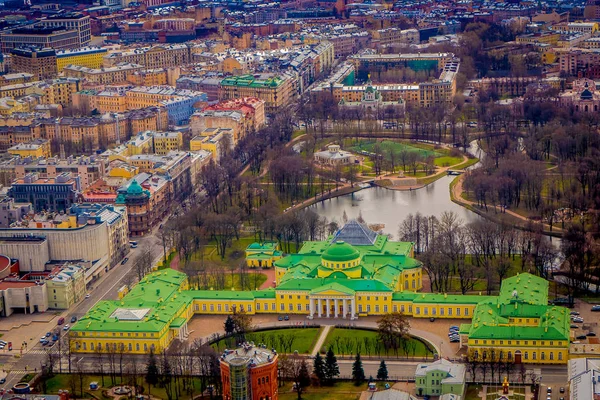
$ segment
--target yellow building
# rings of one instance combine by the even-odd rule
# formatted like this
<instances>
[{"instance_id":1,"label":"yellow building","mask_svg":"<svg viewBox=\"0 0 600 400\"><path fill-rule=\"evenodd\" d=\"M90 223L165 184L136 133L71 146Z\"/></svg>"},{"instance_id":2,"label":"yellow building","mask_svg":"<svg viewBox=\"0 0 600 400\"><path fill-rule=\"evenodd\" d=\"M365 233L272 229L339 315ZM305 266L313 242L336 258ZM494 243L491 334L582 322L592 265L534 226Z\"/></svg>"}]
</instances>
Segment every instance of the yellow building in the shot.
<instances>
[{"instance_id":1,"label":"yellow building","mask_svg":"<svg viewBox=\"0 0 600 400\"><path fill-rule=\"evenodd\" d=\"M10 98L0 98L0 115L4 116L8 116L14 113L21 113L30 111L30 107L29 103L23 101L17 100Z\"/></svg>"},{"instance_id":2,"label":"yellow building","mask_svg":"<svg viewBox=\"0 0 600 400\"><path fill-rule=\"evenodd\" d=\"M17 155L23 158L27 157L40 158L47 158L51 157L51 149L49 140L41 139L37 139L33 141L28 143L21 143L11 147L7 150L9 154Z\"/></svg>"},{"instance_id":3,"label":"yellow building","mask_svg":"<svg viewBox=\"0 0 600 400\"><path fill-rule=\"evenodd\" d=\"M256 97L265 101L265 109L267 113L275 113L277 109L290 103L298 97L298 81L297 76L287 73L278 76L274 76L262 78L257 78L252 75L243 75L226 78L221 81L220 92L220 100L225 100L234 99L242 97Z\"/></svg>"},{"instance_id":4,"label":"yellow building","mask_svg":"<svg viewBox=\"0 0 600 400\"><path fill-rule=\"evenodd\" d=\"M183 137L181 132L177 131L170 131L168 132L154 132L152 133L154 152L156 154L165 155L171 151L175 151L181 149L183 145Z\"/></svg>"},{"instance_id":5,"label":"yellow building","mask_svg":"<svg viewBox=\"0 0 600 400\"><path fill-rule=\"evenodd\" d=\"M86 289L84 271L83 267L75 265L70 265L62 268L52 279L46 280L48 299L48 304L50 308L61 309L67 309L74 304L84 299L86 293Z\"/></svg>"},{"instance_id":6,"label":"yellow building","mask_svg":"<svg viewBox=\"0 0 600 400\"><path fill-rule=\"evenodd\" d=\"M190 149L193 151L203 150L211 153L213 159L217 162L221 159L222 154L226 149L222 146L226 146L232 149L233 143L233 131L229 128L206 128L201 134L200 136L195 136L190 142Z\"/></svg>"},{"instance_id":7,"label":"yellow building","mask_svg":"<svg viewBox=\"0 0 600 400\"><path fill-rule=\"evenodd\" d=\"M433 294L416 292L422 288L422 265L413 258L412 243L393 242L355 221L351 221L324 242L305 242L299 252L274 261L276 246L258 244L248 248L248 263L256 265L257 255L266 255L264 261L274 263L277 288L249 291L217 290L189 290L185 274L169 269L150 274L120 300L99 302L73 328L70 333L78 352L94 352L107 346L124 346L124 350L133 353L147 353L152 349L160 351L168 346L174 338L186 339L188 321L193 314L210 315L225 315L240 311L249 314L293 314L316 318L353 319L399 312L414 318L449 318L470 320L460 326L461 346L468 346L468 357L480 360L489 360L494 350L493 357L507 361L527 363L566 364L570 337L569 312L566 308L547 305L548 281L530 274L523 274L504 280L499 296Z\"/></svg>"},{"instance_id":8,"label":"yellow building","mask_svg":"<svg viewBox=\"0 0 600 400\"><path fill-rule=\"evenodd\" d=\"M142 154L151 154L153 149L152 136L146 133L142 132L141 133L133 137L125 144L127 148L127 155L130 156Z\"/></svg>"},{"instance_id":9,"label":"yellow building","mask_svg":"<svg viewBox=\"0 0 600 400\"><path fill-rule=\"evenodd\" d=\"M246 263L248 267L255 268L261 268L272 267L277 260L281 259L283 254L280 250L278 242L264 242L260 243L252 243L246 248L245 253Z\"/></svg>"},{"instance_id":10,"label":"yellow building","mask_svg":"<svg viewBox=\"0 0 600 400\"><path fill-rule=\"evenodd\" d=\"M103 67L103 57L107 55L108 52L106 48L100 48L88 47L78 49L57 51L56 56L56 64L58 72L61 72L66 66L70 65L84 67L93 69L97 69Z\"/></svg>"}]
</instances>

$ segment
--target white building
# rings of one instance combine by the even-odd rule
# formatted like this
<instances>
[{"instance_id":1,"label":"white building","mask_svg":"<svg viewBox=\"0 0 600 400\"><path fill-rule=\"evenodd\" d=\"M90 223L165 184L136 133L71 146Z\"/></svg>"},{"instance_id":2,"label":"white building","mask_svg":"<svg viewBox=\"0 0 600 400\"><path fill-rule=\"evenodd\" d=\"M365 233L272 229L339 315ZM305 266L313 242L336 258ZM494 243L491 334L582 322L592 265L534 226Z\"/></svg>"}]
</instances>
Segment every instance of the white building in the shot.
<instances>
[{"instance_id":1,"label":"white building","mask_svg":"<svg viewBox=\"0 0 600 400\"><path fill-rule=\"evenodd\" d=\"M339 145L329 145L328 150L314 153L314 159L318 162L323 164L334 165L345 165L350 164L355 162L356 158L352 153L345 151L341 150Z\"/></svg>"}]
</instances>

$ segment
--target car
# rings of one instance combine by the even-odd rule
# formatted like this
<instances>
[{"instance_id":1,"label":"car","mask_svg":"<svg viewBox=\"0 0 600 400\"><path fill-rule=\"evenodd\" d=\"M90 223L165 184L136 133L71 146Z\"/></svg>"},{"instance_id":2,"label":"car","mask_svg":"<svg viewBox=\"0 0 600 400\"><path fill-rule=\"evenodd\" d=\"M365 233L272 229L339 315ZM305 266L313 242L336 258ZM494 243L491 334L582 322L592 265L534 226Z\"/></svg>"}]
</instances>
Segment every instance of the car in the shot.
<instances>
[{"instance_id":1,"label":"car","mask_svg":"<svg viewBox=\"0 0 600 400\"><path fill-rule=\"evenodd\" d=\"M594 305L593 307L592 305L591 311L596 312L600 312L600 305Z\"/></svg>"},{"instance_id":2,"label":"car","mask_svg":"<svg viewBox=\"0 0 600 400\"><path fill-rule=\"evenodd\" d=\"M572 320L572 322L579 323L583 323L584 321L584 319L580 317L574 317Z\"/></svg>"},{"instance_id":3,"label":"car","mask_svg":"<svg viewBox=\"0 0 600 400\"><path fill-rule=\"evenodd\" d=\"M85 295L85 299L89 299L91 296L89 293Z\"/></svg>"},{"instance_id":4,"label":"car","mask_svg":"<svg viewBox=\"0 0 600 400\"><path fill-rule=\"evenodd\" d=\"M6 383L6 378L0 378L0 384L2 384Z\"/></svg>"},{"instance_id":5,"label":"car","mask_svg":"<svg viewBox=\"0 0 600 400\"><path fill-rule=\"evenodd\" d=\"M41 343L43 347L44 346L45 346L49 344L50 343L51 343L50 341L46 339L47 340L45 340Z\"/></svg>"},{"instance_id":6,"label":"car","mask_svg":"<svg viewBox=\"0 0 600 400\"><path fill-rule=\"evenodd\" d=\"M459 330L459 326L450 326L449 330Z\"/></svg>"},{"instance_id":7,"label":"car","mask_svg":"<svg viewBox=\"0 0 600 400\"><path fill-rule=\"evenodd\" d=\"M63 327L63 331L65 331L69 330L70 326L71 325L67 324Z\"/></svg>"},{"instance_id":8,"label":"car","mask_svg":"<svg viewBox=\"0 0 600 400\"><path fill-rule=\"evenodd\" d=\"M58 319L57 323L58 325L62 325L65 321L64 317L62 317Z\"/></svg>"},{"instance_id":9,"label":"car","mask_svg":"<svg viewBox=\"0 0 600 400\"><path fill-rule=\"evenodd\" d=\"M281 316L279 316L278 319L278 321L283 321L283 317Z\"/></svg>"},{"instance_id":10,"label":"car","mask_svg":"<svg viewBox=\"0 0 600 400\"><path fill-rule=\"evenodd\" d=\"M574 315L577 316L581 314L577 311L572 311L571 310L570 315Z\"/></svg>"},{"instance_id":11,"label":"car","mask_svg":"<svg viewBox=\"0 0 600 400\"><path fill-rule=\"evenodd\" d=\"M48 347L53 347L54 346L56 342L52 341L48 343Z\"/></svg>"},{"instance_id":12,"label":"car","mask_svg":"<svg viewBox=\"0 0 600 400\"><path fill-rule=\"evenodd\" d=\"M129 259L127 257L125 258L121 261L121 265L123 265L127 263Z\"/></svg>"},{"instance_id":13,"label":"car","mask_svg":"<svg viewBox=\"0 0 600 400\"><path fill-rule=\"evenodd\" d=\"M6 346L7 344L7 342L3 340L0 340L0 345L2 345Z\"/></svg>"},{"instance_id":14,"label":"car","mask_svg":"<svg viewBox=\"0 0 600 400\"><path fill-rule=\"evenodd\" d=\"M550 394L552 393L552 387L548 386L550 387L547 387L547 393Z\"/></svg>"},{"instance_id":15,"label":"car","mask_svg":"<svg viewBox=\"0 0 600 400\"><path fill-rule=\"evenodd\" d=\"M0 350L4 349L5 345L1 344L0 345Z\"/></svg>"},{"instance_id":16,"label":"car","mask_svg":"<svg viewBox=\"0 0 600 400\"><path fill-rule=\"evenodd\" d=\"M285 321L289 321L289 317L287 314L284 318Z\"/></svg>"},{"instance_id":17,"label":"car","mask_svg":"<svg viewBox=\"0 0 600 400\"><path fill-rule=\"evenodd\" d=\"M460 338L456 337L452 337L451 339L450 337L450 342L453 343L455 343L460 342Z\"/></svg>"},{"instance_id":18,"label":"car","mask_svg":"<svg viewBox=\"0 0 600 400\"><path fill-rule=\"evenodd\" d=\"M553 304L558 305L562 305L569 304L569 300L570 299L562 297L564 298L557 298L553 300Z\"/></svg>"},{"instance_id":19,"label":"car","mask_svg":"<svg viewBox=\"0 0 600 400\"><path fill-rule=\"evenodd\" d=\"M547 400L552 400L552 398L549 394L546 399Z\"/></svg>"},{"instance_id":20,"label":"car","mask_svg":"<svg viewBox=\"0 0 600 400\"><path fill-rule=\"evenodd\" d=\"M45 335L46 338L50 337L52 334L51 332L47 332Z\"/></svg>"},{"instance_id":21,"label":"car","mask_svg":"<svg viewBox=\"0 0 600 400\"><path fill-rule=\"evenodd\" d=\"M572 324L571 323L570 328L575 329L579 328L579 326L574 324Z\"/></svg>"},{"instance_id":22,"label":"car","mask_svg":"<svg viewBox=\"0 0 600 400\"><path fill-rule=\"evenodd\" d=\"M71 323L75 323L77 321L77 317L76 316L72 316L71 320L70 321Z\"/></svg>"},{"instance_id":23,"label":"car","mask_svg":"<svg viewBox=\"0 0 600 400\"><path fill-rule=\"evenodd\" d=\"M564 387L560 387L559 391L561 392L559 393L565 393L565 388Z\"/></svg>"},{"instance_id":24,"label":"car","mask_svg":"<svg viewBox=\"0 0 600 400\"><path fill-rule=\"evenodd\" d=\"M595 333L590 331L590 332L587 333L586 336L591 337L595 337L596 335Z\"/></svg>"},{"instance_id":25,"label":"car","mask_svg":"<svg viewBox=\"0 0 600 400\"><path fill-rule=\"evenodd\" d=\"M576 339L580 340L584 340L587 339L587 336L585 335L580 335L576 336Z\"/></svg>"},{"instance_id":26,"label":"car","mask_svg":"<svg viewBox=\"0 0 600 400\"><path fill-rule=\"evenodd\" d=\"M42 337L41 337L39 342L42 343L46 340L46 337L44 336Z\"/></svg>"},{"instance_id":27,"label":"car","mask_svg":"<svg viewBox=\"0 0 600 400\"><path fill-rule=\"evenodd\" d=\"M560 397L559 400L565 400L565 398L564 397Z\"/></svg>"}]
</instances>

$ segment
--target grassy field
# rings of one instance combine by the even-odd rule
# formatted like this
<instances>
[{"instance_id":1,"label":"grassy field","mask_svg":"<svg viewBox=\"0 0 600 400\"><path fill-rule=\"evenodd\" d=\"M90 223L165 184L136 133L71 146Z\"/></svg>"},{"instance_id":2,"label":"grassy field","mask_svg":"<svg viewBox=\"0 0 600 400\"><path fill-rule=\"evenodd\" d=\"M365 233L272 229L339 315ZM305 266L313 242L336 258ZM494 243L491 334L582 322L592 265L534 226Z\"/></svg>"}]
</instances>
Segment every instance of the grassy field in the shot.
<instances>
[{"instance_id":1,"label":"grassy field","mask_svg":"<svg viewBox=\"0 0 600 400\"><path fill-rule=\"evenodd\" d=\"M441 157L442 153L430 149L422 148L401 142L386 140L380 142L370 141L362 141L348 150L355 152L363 151L372 152L376 143L379 144L384 154L384 157L389 158L388 152L393 149L397 154L403 151L415 152L420 153L423 158L426 158L431 156L436 157Z\"/></svg>"},{"instance_id":2,"label":"grassy field","mask_svg":"<svg viewBox=\"0 0 600 400\"><path fill-rule=\"evenodd\" d=\"M425 343L415 338L410 338L408 347L409 351L407 356L402 348L398 349L398 354L392 349L386 350L381 347L377 349L375 344L380 342L376 331L356 329L351 329L335 328L331 330L326 339L322 350L327 349L331 346L335 354L348 355L353 355L357 353L365 355L379 355L379 353L391 356L406 356L423 357L432 355ZM365 338L369 345L365 347Z\"/></svg>"},{"instance_id":3,"label":"grassy field","mask_svg":"<svg viewBox=\"0 0 600 400\"><path fill-rule=\"evenodd\" d=\"M89 390L89 386L91 382L98 382L99 385L102 385L102 380L100 376L94 375L85 375L83 381L84 397L93 399L94 398L105 400L113 400L113 397L107 397L101 392L112 387L111 380L108 376L103 377L105 386L97 390ZM46 381L47 393L50 394L57 394L59 390L64 389L71 391L71 382L69 374L57 374ZM162 399L167 399L167 395L164 388L152 387L151 392L152 396ZM75 373L73 376L76 382L76 397L80 397L79 378ZM194 379L195 395L200 393L200 379ZM138 384L143 384L144 390L144 394L147 394L148 386L144 381L143 376L139 379ZM120 385L120 379L118 376L116 380L116 385Z\"/></svg>"},{"instance_id":4,"label":"grassy field","mask_svg":"<svg viewBox=\"0 0 600 400\"><path fill-rule=\"evenodd\" d=\"M298 351L299 354L308 354L312 349L319 335L320 328L292 328L290 329L278 329L253 332L249 334L245 335L247 341L251 341L257 344L264 344L269 348L275 348L280 354L284 352L282 344L282 340L292 340L291 352ZM234 338L225 338L212 345L216 350L221 351L227 348L232 348L236 344Z\"/></svg>"},{"instance_id":5,"label":"grassy field","mask_svg":"<svg viewBox=\"0 0 600 400\"><path fill-rule=\"evenodd\" d=\"M342 381L334 384L334 386L310 387L306 388L302 394L302 399L307 400L355 400L359 398L362 391L368 390L367 383L366 382L359 386L355 386L354 383L346 381ZM279 391L279 400L296 400L298 397L296 392L292 391L292 387L291 383L286 383ZM377 382L377 385L380 391L384 388L384 383Z\"/></svg>"}]
</instances>

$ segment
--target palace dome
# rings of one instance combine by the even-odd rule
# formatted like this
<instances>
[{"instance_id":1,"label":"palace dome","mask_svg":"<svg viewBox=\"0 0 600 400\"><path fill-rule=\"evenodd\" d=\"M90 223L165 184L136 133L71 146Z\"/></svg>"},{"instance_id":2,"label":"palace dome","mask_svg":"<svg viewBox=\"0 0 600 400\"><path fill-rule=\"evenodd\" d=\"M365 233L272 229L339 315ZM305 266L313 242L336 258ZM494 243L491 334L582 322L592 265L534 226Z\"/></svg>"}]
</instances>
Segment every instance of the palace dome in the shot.
<instances>
[{"instance_id":1,"label":"palace dome","mask_svg":"<svg viewBox=\"0 0 600 400\"><path fill-rule=\"evenodd\" d=\"M322 259L327 261L336 262L346 262L355 260L360 257L360 253L351 245L343 241L336 241L328 247L322 255Z\"/></svg>"}]
</instances>

